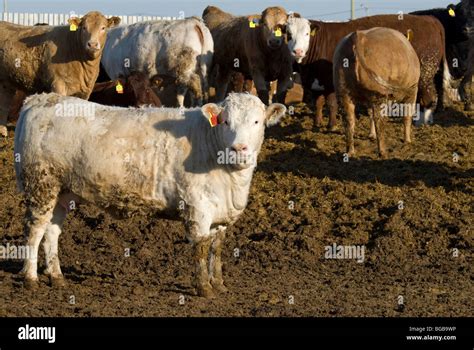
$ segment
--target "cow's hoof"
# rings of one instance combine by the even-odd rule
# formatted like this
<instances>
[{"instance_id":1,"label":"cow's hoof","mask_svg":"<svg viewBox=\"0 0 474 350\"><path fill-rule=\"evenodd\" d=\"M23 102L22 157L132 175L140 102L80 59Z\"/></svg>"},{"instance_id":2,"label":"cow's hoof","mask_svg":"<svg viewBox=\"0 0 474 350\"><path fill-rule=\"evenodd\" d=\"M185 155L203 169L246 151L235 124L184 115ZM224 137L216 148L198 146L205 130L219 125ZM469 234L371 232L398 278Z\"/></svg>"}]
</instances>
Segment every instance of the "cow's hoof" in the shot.
<instances>
[{"instance_id":1,"label":"cow's hoof","mask_svg":"<svg viewBox=\"0 0 474 350\"><path fill-rule=\"evenodd\" d=\"M24 287L29 290L37 290L39 287L39 283L38 279L32 279L26 278L24 281Z\"/></svg>"},{"instance_id":2,"label":"cow's hoof","mask_svg":"<svg viewBox=\"0 0 474 350\"><path fill-rule=\"evenodd\" d=\"M1 127L0 125L0 136L2 137L6 137L4 138L8 137L8 132L7 127L2 125Z\"/></svg>"},{"instance_id":3,"label":"cow's hoof","mask_svg":"<svg viewBox=\"0 0 474 350\"><path fill-rule=\"evenodd\" d=\"M465 111L474 111L474 104L465 104Z\"/></svg>"},{"instance_id":4,"label":"cow's hoof","mask_svg":"<svg viewBox=\"0 0 474 350\"><path fill-rule=\"evenodd\" d=\"M332 132L337 130L337 129L336 125L328 124L327 129L327 131Z\"/></svg>"},{"instance_id":5,"label":"cow's hoof","mask_svg":"<svg viewBox=\"0 0 474 350\"><path fill-rule=\"evenodd\" d=\"M60 277L50 277L50 284L52 288L62 288L66 287L67 284L66 281L63 276L58 276Z\"/></svg>"},{"instance_id":6,"label":"cow's hoof","mask_svg":"<svg viewBox=\"0 0 474 350\"><path fill-rule=\"evenodd\" d=\"M216 296L210 284L205 284L207 285L202 285L197 287L198 296L204 297L208 299L214 299Z\"/></svg>"},{"instance_id":7,"label":"cow's hoof","mask_svg":"<svg viewBox=\"0 0 474 350\"><path fill-rule=\"evenodd\" d=\"M228 290L226 286L224 285L222 281L211 281L211 286L212 284L213 289L220 293L224 293L228 292Z\"/></svg>"},{"instance_id":8,"label":"cow's hoof","mask_svg":"<svg viewBox=\"0 0 474 350\"><path fill-rule=\"evenodd\" d=\"M380 160L381 159L385 159L383 160L388 159L388 154L386 153L379 153Z\"/></svg>"},{"instance_id":9,"label":"cow's hoof","mask_svg":"<svg viewBox=\"0 0 474 350\"><path fill-rule=\"evenodd\" d=\"M376 140L377 136L376 138L376 134L369 134L369 139L374 140Z\"/></svg>"}]
</instances>

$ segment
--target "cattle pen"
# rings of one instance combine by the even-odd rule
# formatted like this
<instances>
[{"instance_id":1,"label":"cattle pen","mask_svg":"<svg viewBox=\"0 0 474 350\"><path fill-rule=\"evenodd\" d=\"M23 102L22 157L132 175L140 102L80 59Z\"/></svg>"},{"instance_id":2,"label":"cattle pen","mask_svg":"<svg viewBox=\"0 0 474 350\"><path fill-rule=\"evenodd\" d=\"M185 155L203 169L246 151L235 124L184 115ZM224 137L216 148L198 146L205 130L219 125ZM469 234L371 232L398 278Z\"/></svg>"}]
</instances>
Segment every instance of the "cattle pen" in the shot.
<instances>
[{"instance_id":1,"label":"cattle pen","mask_svg":"<svg viewBox=\"0 0 474 350\"><path fill-rule=\"evenodd\" d=\"M38 23L44 23L55 26L67 24L68 19L72 17L82 17L84 14L66 13L28 13L8 12L0 13L0 20L20 25L34 25ZM118 15L122 24L132 24L145 21L166 20L177 20L182 18L173 16L155 16L139 15L141 16L133 15ZM107 17L111 17L113 15L107 15Z\"/></svg>"}]
</instances>

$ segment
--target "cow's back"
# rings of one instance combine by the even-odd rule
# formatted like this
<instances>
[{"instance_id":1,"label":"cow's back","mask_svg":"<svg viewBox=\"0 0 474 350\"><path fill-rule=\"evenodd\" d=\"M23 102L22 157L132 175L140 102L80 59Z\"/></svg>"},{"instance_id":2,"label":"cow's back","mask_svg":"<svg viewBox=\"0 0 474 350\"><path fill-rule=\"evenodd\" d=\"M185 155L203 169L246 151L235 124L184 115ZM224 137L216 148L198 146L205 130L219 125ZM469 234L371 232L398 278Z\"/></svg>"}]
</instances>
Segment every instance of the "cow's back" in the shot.
<instances>
[{"instance_id":1,"label":"cow's back","mask_svg":"<svg viewBox=\"0 0 474 350\"><path fill-rule=\"evenodd\" d=\"M347 93L357 100L368 102L374 100L387 98L402 101L408 96L411 97L416 94L418 82L420 75L420 64L416 53L406 38L400 32L387 28L376 27L369 30L357 31L346 36L337 46L334 55L334 79L339 95ZM391 55L386 54L387 47L391 47Z\"/></svg>"},{"instance_id":2,"label":"cow's back","mask_svg":"<svg viewBox=\"0 0 474 350\"><path fill-rule=\"evenodd\" d=\"M122 195L127 192L128 200L140 198L142 206L153 205L156 210L173 207L178 195L174 178L183 172L184 162L190 150L190 141L188 136L194 130L199 129L201 111L193 110L182 116L177 109L146 108L142 109L107 107L75 98L62 97L56 94L43 94L28 98L22 110L17 127L18 134L15 140L15 153L20 153L22 158L17 168L17 177L21 178L28 168L40 164L54 170L54 175L64 188L84 199L105 207L113 203L120 208L127 204L118 200L128 201ZM68 112L68 106L73 106L83 112ZM149 200L148 204L144 203L142 199Z\"/></svg>"},{"instance_id":3,"label":"cow's back","mask_svg":"<svg viewBox=\"0 0 474 350\"><path fill-rule=\"evenodd\" d=\"M318 79L321 85L324 85L328 90L333 91L332 74L326 71L332 72L332 60L335 49L340 40L349 34L358 30L366 30L376 27L386 27L396 30L405 35L411 30L413 35L411 43L422 63L422 74L427 74L431 76L425 79L431 79L438 70L444 57L445 48L444 37L444 30L441 24L435 17L427 16L403 15L402 19L397 15L376 15L362 18L346 22L336 23L328 23L317 21L311 21L313 26L317 25L318 29L310 42L310 47L301 67L303 84L306 88L310 88L313 83L314 79Z\"/></svg>"},{"instance_id":4,"label":"cow's back","mask_svg":"<svg viewBox=\"0 0 474 350\"><path fill-rule=\"evenodd\" d=\"M121 75L127 76L133 71L140 71L146 73L150 78L157 74L168 74L166 64L165 66L167 52L172 46L187 47L192 49L196 55L202 55L204 43L207 50L214 45L208 43L210 35L207 29L203 26L201 21L195 18L188 18L184 20L170 21L153 21L143 22L125 26L121 26L111 29L108 35L108 39L105 45L101 61L105 70L111 79L116 79ZM200 31L195 30L197 25Z\"/></svg>"}]
</instances>

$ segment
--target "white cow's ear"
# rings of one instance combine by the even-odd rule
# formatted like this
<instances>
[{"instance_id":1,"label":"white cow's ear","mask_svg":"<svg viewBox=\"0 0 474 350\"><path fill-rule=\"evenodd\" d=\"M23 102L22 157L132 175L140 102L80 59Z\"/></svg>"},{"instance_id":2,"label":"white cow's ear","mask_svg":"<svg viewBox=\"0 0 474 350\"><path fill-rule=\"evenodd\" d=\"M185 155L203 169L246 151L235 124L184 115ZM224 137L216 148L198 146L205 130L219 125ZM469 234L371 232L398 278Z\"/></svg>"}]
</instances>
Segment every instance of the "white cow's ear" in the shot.
<instances>
[{"instance_id":1,"label":"white cow's ear","mask_svg":"<svg viewBox=\"0 0 474 350\"><path fill-rule=\"evenodd\" d=\"M287 109L286 108L283 104L276 103L272 103L274 104L269 105L266 110L265 112L266 116L265 125L268 127L275 125L279 122L282 116L285 115Z\"/></svg>"},{"instance_id":2,"label":"white cow's ear","mask_svg":"<svg viewBox=\"0 0 474 350\"><path fill-rule=\"evenodd\" d=\"M222 122L221 121L220 115L223 109L219 106L213 103L209 103L204 105L201 107L201 110L203 114L206 118L209 118L213 116L216 116L217 118L216 120L218 124Z\"/></svg>"}]
</instances>

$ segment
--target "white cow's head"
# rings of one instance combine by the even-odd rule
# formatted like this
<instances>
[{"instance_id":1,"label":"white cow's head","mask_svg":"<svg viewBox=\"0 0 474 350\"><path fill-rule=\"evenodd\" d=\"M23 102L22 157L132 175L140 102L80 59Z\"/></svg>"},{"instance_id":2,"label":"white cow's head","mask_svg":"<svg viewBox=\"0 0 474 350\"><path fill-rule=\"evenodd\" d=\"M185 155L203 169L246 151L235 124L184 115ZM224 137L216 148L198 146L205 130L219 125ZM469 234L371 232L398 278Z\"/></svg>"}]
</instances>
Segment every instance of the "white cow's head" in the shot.
<instances>
[{"instance_id":1,"label":"white cow's head","mask_svg":"<svg viewBox=\"0 0 474 350\"><path fill-rule=\"evenodd\" d=\"M309 20L292 15L288 18L287 27L287 33L288 47L292 56L293 56L298 63L301 63L303 59L306 55L309 48L311 35L311 28Z\"/></svg>"},{"instance_id":2,"label":"white cow's head","mask_svg":"<svg viewBox=\"0 0 474 350\"><path fill-rule=\"evenodd\" d=\"M267 107L254 95L239 93L232 93L219 105L211 103L207 104L202 107L202 112L206 118L213 116L217 123L215 127L215 133L218 152L225 152L226 162L238 169L246 169L256 164L256 159L264 139L264 133L265 127L271 126L277 124L286 111L286 107L282 104L274 103Z\"/></svg>"}]
</instances>

